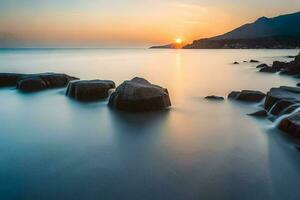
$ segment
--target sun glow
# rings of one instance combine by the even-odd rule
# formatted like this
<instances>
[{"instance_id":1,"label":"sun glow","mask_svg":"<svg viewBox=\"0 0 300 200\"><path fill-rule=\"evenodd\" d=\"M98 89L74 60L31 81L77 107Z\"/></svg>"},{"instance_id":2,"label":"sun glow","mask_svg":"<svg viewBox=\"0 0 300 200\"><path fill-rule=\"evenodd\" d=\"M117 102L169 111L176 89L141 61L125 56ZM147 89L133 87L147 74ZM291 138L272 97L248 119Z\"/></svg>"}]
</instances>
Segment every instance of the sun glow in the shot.
<instances>
[{"instance_id":1,"label":"sun glow","mask_svg":"<svg viewBox=\"0 0 300 200\"><path fill-rule=\"evenodd\" d=\"M181 38L176 38L175 42L177 43L175 44L182 44L182 42L183 42Z\"/></svg>"}]
</instances>

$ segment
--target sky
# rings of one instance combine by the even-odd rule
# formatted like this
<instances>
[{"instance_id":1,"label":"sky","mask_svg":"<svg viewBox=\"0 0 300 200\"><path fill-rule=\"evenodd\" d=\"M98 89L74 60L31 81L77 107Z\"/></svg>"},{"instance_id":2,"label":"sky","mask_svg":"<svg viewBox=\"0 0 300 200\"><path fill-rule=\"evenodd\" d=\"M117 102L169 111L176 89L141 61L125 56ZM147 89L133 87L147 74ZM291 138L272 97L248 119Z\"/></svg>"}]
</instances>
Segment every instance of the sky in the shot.
<instances>
[{"instance_id":1,"label":"sky","mask_svg":"<svg viewBox=\"0 0 300 200\"><path fill-rule=\"evenodd\" d=\"M251 22L262 16L273 17L279 15L300 11L300 0L0 0L0 47L76 47L144 47L161 44L172 43L176 38L180 38L187 43L196 39L205 38L218 35L231 30L243 24Z\"/></svg>"}]
</instances>

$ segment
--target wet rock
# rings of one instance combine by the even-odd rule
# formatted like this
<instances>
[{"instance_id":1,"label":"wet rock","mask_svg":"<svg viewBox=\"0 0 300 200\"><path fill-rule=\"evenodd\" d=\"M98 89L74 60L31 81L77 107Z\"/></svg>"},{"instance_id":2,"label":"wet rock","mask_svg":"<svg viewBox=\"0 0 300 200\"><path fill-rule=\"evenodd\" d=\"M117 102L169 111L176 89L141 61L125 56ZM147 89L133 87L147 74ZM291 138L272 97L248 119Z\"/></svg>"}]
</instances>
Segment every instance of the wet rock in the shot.
<instances>
[{"instance_id":1,"label":"wet rock","mask_svg":"<svg viewBox=\"0 0 300 200\"><path fill-rule=\"evenodd\" d=\"M298 83L297 86L300 87L300 83Z\"/></svg>"},{"instance_id":2,"label":"wet rock","mask_svg":"<svg viewBox=\"0 0 300 200\"><path fill-rule=\"evenodd\" d=\"M261 68L270 67L266 64L261 64L256 67L257 68Z\"/></svg>"},{"instance_id":3,"label":"wet rock","mask_svg":"<svg viewBox=\"0 0 300 200\"><path fill-rule=\"evenodd\" d=\"M109 96L109 90L115 88L115 84L113 81L107 80L80 80L76 81L71 81L68 85L66 95L77 100L82 101L93 101L100 100Z\"/></svg>"},{"instance_id":4,"label":"wet rock","mask_svg":"<svg viewBox=\"0 0 300 200\"><path fill-rule=\"evenodd\" d=\"M239 64L239 62L235 62L232 64Z\"/></svg>"},{"instance_id":5,"label":"wet rock","mask_svg":"<svg viewBox=\"0 0 300 200\"><path fill-rule=\"evenodd\" d=\"M224 100L224 97L212 95L210 96L206 96L205 99L212 100L216 100L220 101Z\"/></svg>"},{"instance_id":6,"label":"wet rock","mask_svg":"<svg viewBox=\"0 0 300 200\"><path fill-rule=\"evenodd\" d=\"M261 110L253 113L248 114L249 116L260 117L267 117L268 115L267 111L265 110Z\"/></svg>"},{"instance_id":7,"label":"wet rock","mask_svg":"<svg viewBox=\"0 0 300 200\"><path fill-rule=\"evenodd\" d=\"M298 104L299 104L300 100L300 88L294 87L290 87L282 86L278 88L271 88L271 89L267 94L266 99L264 104L264 108L268 111L270 111L272 108L272 112L275 114L277 114L281 112L285 109L288 109L291 105Z\"/></svg>"},{"instance_id":8,"label":"wet rock","mask_svg":"<svg viewBox=\"0 0 300 200\"><path fill-rule=\"evenodd\" d=\"M253 63L259 63L259 61L258 60L254 60L252 59L248 62Z\"/></svg>"},{"instance_id":9,"label":"wet rock","mask_svg":"<svg viewBox=\"0 0 300 200\"><path fill-rule=\"evenodd\" d=\"M277 71L279 71L283 69L287 66L287 63L285 62L278 61L274 61L272 65L272 69L273 68Z\"/></svg>"},{"instance_id":10,"label":"wet rock","mask_svg":"<svg viewBox=\"0 0 300 200\"><path fill-rule=\"evenodd\" d=\"M300 138L300 113L298 112L294 114L290 116L289 116L281 121L278 126L279 129L290 135L294 137Z\"/></svg>"},{"instance_id":11,"label":"wet rock","mask_svg":"<svg viewBox=\"0 0 300 200\"><path fill-rule=\"evenodd\" d=\"M16 86L18 81L24 76L25 76L24 74L16 73L0 73L0 87L15 86Z\"/></svg>"},{"instance_id":12,"label":"wet rock","mask_svg":"<svg viewBox=\"0 0 300 200\"><path fill-rule=\"evenodd\" d=\"M283 74L292 75L299 75L300 73L300 52L299 55L296 56L294 60L288 63L284 63L286 64L282 67L281 73Z\"/></svg>"},{"instance_id":13,"label":"wet rock","mask_svg":"<svg viewBox=\"0 0 300 200\"><path fill-rule=\"evenodd\" d=\"M235 91L231 92L228 96L229 99L232 99L241 101L254 102L258 102L264 99L265 95L265 94L259 91L249 90L242 90L241 92L237 91Z\"/></svg>"},{"instance_id":14,"label":"wet rock","mask_svg":"<svg viewBox=\"0 0 300 200\"><path fill-rule=\"evenodd\" d=\"M46 89L55 88L65 87L71 80L76 80L79 78L72 77L65 74L51 73L43 73L39 74L35 74L23 76L17 83L17 89L18 89L25 92L31 92L38 91Z\"/></svg>"},{"instance_id":15,"label":"wet rock","mask_svg":"<svg viewBox=\"0 0 300 200\"><path fill-rule=\"evenodd\" d=\"M268 67L264 67L259 70L259 72L272 73L276 73L277 71L275 68L267 66Z\"/></svg>"},{"instance_id":16,"label":"wet rock","mask_svg":"<svg viewBox=\"0 0 300 200\"><path fill-rule=\"evenodd\" d=\"M123 82L120 86L117 87L115 92L110 96L109 102L109 106L113 107L120 110L135 112L141 112L148 111L161 110L171 106L171 101L167 89L152 84L145 79L136 77L131 80Z\"/></svg>"}]
</instances>

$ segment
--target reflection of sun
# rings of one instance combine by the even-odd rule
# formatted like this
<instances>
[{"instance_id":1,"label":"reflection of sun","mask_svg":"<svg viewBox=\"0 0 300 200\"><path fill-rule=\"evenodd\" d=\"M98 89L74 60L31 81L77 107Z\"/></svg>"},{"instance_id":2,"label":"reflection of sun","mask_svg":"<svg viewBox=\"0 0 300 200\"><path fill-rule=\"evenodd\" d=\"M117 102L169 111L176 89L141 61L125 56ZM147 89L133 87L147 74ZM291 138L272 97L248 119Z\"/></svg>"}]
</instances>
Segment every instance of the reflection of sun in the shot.
<instances>
[{"instance_id":1,"label":"reflection of sun","mask_svg":"<svg viewBox=\"0 0 300 200\"><path fill-rule=\"evenodd\" d=\"M176 38L175 42L176 40L176 44L182 44L182 39L180 38Z\"/></svg>"}]
</instances>

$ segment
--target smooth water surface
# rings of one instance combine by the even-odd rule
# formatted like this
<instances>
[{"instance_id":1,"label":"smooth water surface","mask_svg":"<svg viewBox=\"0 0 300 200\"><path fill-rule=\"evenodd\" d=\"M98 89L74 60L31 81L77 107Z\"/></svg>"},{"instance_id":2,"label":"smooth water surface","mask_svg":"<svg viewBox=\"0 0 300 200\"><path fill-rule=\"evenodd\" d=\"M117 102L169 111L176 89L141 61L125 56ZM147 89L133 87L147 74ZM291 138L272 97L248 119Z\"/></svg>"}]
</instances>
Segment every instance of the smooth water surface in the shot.
<instances>
[{"instance_id":1,"label":"smooth water surface","mask_svg":"<svg viewBox=\"0 0 300 200\"><path fill-rule=\"evenodd\" d=\"M256 89L267 92L270 87L284 85L295 86L298 80L284 76L258 73L254 66L258 64L243 63L244 60L256 59L270 64L274 60L289 60L285 56L298 54L297 50L158 50L136 49L40 49L15 50L0 50L0 72L36 73L49 71L62 72L85 79L110 79L119 84L123 81L137 76L144 77L154 83L168 88L173 106L169 111L138 114L118 112L107 107L107 100L96 103L78 103L64 96L65 89L50 90L31 94L23 94L12 88L4 88L0 90L0 199L19 199L41 200L54 199L107 200L114 199L147 200L242 199L300 199L300 153L290 139L272 127L272 122L248 117L247 113L257 110L260 106L227 101L221 102L207 101L202 98L212 94L226 96L231 90ZM235 61L240 61L241 65L231 65Z\"/></svg>"}]
</instances>

